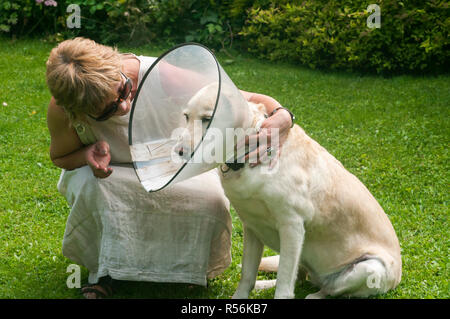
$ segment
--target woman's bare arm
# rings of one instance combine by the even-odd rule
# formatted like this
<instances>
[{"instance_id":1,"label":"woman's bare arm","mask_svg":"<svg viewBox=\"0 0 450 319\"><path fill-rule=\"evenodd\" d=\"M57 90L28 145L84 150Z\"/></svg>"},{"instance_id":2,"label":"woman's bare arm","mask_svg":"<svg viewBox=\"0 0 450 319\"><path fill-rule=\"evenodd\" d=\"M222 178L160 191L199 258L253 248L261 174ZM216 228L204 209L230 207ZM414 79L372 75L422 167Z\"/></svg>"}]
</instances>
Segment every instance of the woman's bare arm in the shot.
<instances>
[{"instance_id":1,"label":"woman's bare arm","mask_svg":"<svg viewBox=\"0 0 450 319\"><path fill-rule=\"evenodd\" d=\"M72 170L87 165L91 166L94 176L101 178L106 178L113 172L112 168L108 166L110 162L110 151L108 143L104 141L98 141L91 145L84 146L78 136L75 130L70 124L70 122L63 109L57 105L54 99L52 98L48 109L47 118L48 127L50 132L51 139L50 152L50 158L55 165L66 170Z\"/></svg>"},{"instance_id":2,"label":"woman's bare arm","mask_svg":"<svg viewBox=\"0 0 450 319\"><path fill-rule=\"evenodd\" d=\"M74 128L70 125L70 121L62 108L57 105L55 99L52 98L49 105L47 115L47 123L50 134L51 141L50 146L50 158L55 165L63 169L71 170L86 165L85 154L86 148L80 140Z\"/></svg>"},{"instance_id":3,"label":"woman's bare arm","mask_svg":"<svg viewBox=\"0 0 450 319\"><path fill-rule=\"evenodd\" d=\"M245 160L252 158L257 158L257 162L249 164L251 167L255 166L268 157L266 150L270 147L276 151L276 156L271 159L271 167L274 166L279 156L283 144L287 138L292 122L290 114L285 110L282 109L276 112L271 116L264 120L261 126L261 131L254 136L246 137L246 144L250 143L250 140L257 138L260 141L267 141L267 144L261 143L259 147L254 151L246 155ZM241 93L247 101L258 104L259 103L264 104L267 114L271 114L276 108L281 106L280 103L273 98L267 95L249 92L240 90Z\"/></svg>"},{"instance_id":4,"label":"woman's bare arm","mask_svg":"<svg viewBox=\"0 0 450 319\"><path fill-rule=\"evenodd\" d=\"M271 114L276 107L281 107L280 103L273 98L269 96L262 94L249 92L241 90L240 91L241 93L247 101L252 102L257 104L261 103L262 104L266 107L266 110L267 114Z\"/></svg>"}]
</instances>

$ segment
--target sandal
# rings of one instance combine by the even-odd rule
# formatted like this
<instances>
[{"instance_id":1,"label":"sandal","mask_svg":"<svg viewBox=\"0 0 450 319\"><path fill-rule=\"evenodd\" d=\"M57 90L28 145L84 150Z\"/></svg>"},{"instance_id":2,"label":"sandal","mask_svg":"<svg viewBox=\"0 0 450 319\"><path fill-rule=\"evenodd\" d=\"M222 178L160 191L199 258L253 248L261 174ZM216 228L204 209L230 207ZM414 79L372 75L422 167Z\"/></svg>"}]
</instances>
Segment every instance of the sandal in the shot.
<instances>
[{"instance_id":1,"label":"sandal","mask_svg":"<svg viewBox=\"0 0 450 319\"><path fill-rule=\"evenodd\" d=\"M83 294L84 295L86 299L102 299L111 297L113 293L113 281L111 277L110 276L106 276L101 278L100 278L98 283L84 285L81 289L81 294ZM88 293L92 293L96 294L94 298L89 298L85 295Z\"/></svg>"}]
</instances>

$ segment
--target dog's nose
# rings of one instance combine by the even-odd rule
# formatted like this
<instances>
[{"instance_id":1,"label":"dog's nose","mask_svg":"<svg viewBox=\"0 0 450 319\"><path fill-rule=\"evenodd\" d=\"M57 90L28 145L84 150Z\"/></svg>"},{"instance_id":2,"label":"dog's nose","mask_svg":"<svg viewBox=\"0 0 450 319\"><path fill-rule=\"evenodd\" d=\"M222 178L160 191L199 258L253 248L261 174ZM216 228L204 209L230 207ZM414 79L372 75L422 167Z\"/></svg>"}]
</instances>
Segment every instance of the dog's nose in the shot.
<instances>
[{"instance_id":1,"label":"dog's nose","mask_svg":"<svg viewBox=\"0 0 450 319\"><path fill-rule=\"evenodd\" d=\"M183 149L181 146L177 151L179 155L179 156L183 156L183 152L184 154Z\"/></svg>"}]
</instances>

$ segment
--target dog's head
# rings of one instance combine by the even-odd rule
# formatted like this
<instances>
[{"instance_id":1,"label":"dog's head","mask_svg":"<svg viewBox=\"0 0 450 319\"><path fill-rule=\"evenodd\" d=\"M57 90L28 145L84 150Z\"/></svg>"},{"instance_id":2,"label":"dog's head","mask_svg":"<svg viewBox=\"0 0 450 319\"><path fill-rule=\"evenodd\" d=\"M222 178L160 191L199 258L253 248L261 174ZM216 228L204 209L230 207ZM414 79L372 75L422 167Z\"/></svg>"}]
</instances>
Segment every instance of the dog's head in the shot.
<instances>
[{"instance_id":1,"label":"dog's head","mask_svg":"<svg viewBox=\"0 0 450 319\"><path fill-rule=\"evenodd\" d=\"M183 111L186 121L186 128L180 137L180 141L176 146L174 151L184 158L188 159L195 147L201 140L202 136L204 135L213 115L216 103L218 90L218 83L212 83L199 90L189 101Z\"/></svg>"},{"instance_id":2,"label":"dog's head","mask_svg":"<svg viewBox=\"0 0 450 319\"><path fill-rule=\"evenodd\" d=\"M183 133L179 138L179 142L175 147L175 153L185 159L189 159L194 149L205 134L208 126L212 120L217 98L218 90L218 83L212 83L199 90L189 101L183 111L186 121L186 128ZM220 105L214 115L219 120L222 127L231 128L239 128L245 131L252 127L254 128L264 120L265 107L261 104L248 103L238 94L234 94L232 88L222 84L219 101ZM248 105L248 109L242 108L242 101Z\"/></svg>"}]
</instances>

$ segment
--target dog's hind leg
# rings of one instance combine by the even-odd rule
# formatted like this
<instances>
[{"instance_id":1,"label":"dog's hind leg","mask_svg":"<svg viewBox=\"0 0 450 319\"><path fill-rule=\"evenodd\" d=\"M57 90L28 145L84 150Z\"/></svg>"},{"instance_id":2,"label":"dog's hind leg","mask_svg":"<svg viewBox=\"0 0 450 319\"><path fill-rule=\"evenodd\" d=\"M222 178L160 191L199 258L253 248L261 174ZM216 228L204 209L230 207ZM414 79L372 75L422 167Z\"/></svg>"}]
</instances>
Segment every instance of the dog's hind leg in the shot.
<instances>
[{"instance_id":1,"label":"dog's hind leg","mask_svg":"<svg viewBox=\"0 0 450 319\"><path fill-rule=\"evenodd\" d=\"M278 272L279 258L281 256L277 255L276 256L264 257L262 259L258 269L259 271L272 272Z\"/></svg>"},{"instance_id":2,"label":"dog's hind leg","mask_svg":"<svg viewBox=\"0 0 450 319\"><path fill-rule=\"evenodd\" d=\"M257 290L262 290L272 288L276 286L276 279L271 279L273 280L256 280L255 286L254 289Z\"/></svg>"},{"instance_id":3,"label":"dog's hind leg","mask_svg":"<svg viewBox=\"0 0 450 319\"><path fill-rule=\"evenodd\" d=\"M383 262L377 258L371 258L353 264L337 275L333 275L331 280L327 280L322 287L321 291L333 296L366 297L386 292L389 288L391 284L389 278L387 270Z\"/></svg>"},{"instance_id":4,"label":"dog's hind leg","mask_svg":"<svg viewBox=\"0 0 450 319\"><path fill-rule=\"evenodd\" d=\"M243 250L242 267L241 278L237 289L233 296L233 299L243 299L248 298L250 292L254 287L257 275L258 268L261 258L263 251L264 245L256 236L253 231L244 225L244 237Z\"/></svg>"},{"instance_id":5,"label":"dog's hind leg","mask_svg":"<svg viewBox=\"0 0 450 319\"><path fill-rule=\"evenodd\" d=\"M276 272L278 271L279 259L280 255L275 256L263 257L258 268L259 271L270 272ZM268 289L276 286L276 279L274 280L257 280L255 286L255 290L259 290Z\"/></svg>"},{"instance_id":6,"label":"dog's hind leg","mask_svg":"<svg viewBox=\"0 0 450 319\"><path fill-rule=\"evenodd\" d=\"M274 256L263 257L259 266L258 270L266 272L277 272L279 263L279 255ZM276 285L276 280L257 280L255 286L255 290L259 290L271 288ZM297 281L304 283L307 277L307 270L300 265L298 270Z\"/></svg>"}]
</instances>

